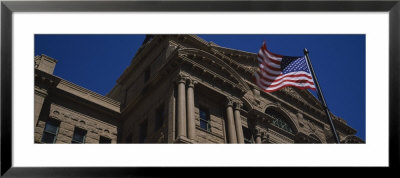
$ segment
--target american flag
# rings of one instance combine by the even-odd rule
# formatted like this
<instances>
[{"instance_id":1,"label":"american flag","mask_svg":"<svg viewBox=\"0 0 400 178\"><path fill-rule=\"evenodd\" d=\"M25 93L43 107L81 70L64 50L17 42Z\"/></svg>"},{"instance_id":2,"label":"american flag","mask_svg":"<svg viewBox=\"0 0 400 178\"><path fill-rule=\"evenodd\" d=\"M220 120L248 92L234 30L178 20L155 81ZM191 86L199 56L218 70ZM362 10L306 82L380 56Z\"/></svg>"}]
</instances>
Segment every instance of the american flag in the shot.
<instances>
[{"instance_id":1,"label":"american flag","mask_svg":"<svg viewBox=\"0 0 400 178\"><path fill-rule=\"evenodd\" d=\"M306 60L305 56L301 57L294 57L284 56L272 53L266 48L266 44L264 42L258 54L259 67L260 69L255 75L256 84L262 89L266 92L271 92L279 90L284 87L291 86L296 87L302 89L311 89L315 90L315 87L311 73Z\"/></svg>"}]
</instances>

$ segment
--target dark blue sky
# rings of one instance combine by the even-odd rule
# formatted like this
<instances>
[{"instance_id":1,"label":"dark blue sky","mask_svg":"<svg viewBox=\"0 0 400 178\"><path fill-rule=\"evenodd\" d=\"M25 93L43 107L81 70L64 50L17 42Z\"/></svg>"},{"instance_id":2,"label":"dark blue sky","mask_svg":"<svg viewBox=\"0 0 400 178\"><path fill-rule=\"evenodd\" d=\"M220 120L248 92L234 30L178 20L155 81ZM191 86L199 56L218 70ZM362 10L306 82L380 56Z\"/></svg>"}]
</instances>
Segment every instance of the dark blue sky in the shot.
<instances>
[{"instance_id":1,"label":"dark blue sky","mask_svg":"<svg viewBox=\"0 0 400 178\"><path fill-rule=\"evenodd\" d=\"M336 115L346 120L348 124L358 131L357 136L365 140L365 39L365 35L198 35L206 41L212 41L221 46L256 53L265 39L268 48L271 52L283 55L292 56L302 56L304 47L309 50L309 55L311 60L329 109ZM58 60L54 73L55 75L103 95L107 94L115 84L118 78L130 63L137 50L145 37L144 35L35 35L35 55L45 54ZM316 96L315 92L311 90L310 91Z\"/></svg>"}]
</instances>

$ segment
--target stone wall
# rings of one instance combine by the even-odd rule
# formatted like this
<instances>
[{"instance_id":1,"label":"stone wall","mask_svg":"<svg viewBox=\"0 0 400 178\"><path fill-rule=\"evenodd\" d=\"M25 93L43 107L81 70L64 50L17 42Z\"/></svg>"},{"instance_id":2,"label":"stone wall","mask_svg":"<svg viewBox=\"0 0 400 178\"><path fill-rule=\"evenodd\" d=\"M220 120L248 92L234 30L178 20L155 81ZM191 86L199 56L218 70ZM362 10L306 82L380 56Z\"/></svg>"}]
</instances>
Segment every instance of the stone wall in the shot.
<instances>
[{"instance_id":1,"label":"stone wall","mask_svg":"<svg viewBox=\"0 0 400 178\"><path fill-rule=\"evenodd\" d=\"M147 137L145 142L156 143L160 143L167 142L168 131L168 120L170 112L170 99L173 94L173 85L174 81L170 76L159 81L156 86L149 87L145 90L140 91L135 100L133 98L129 99L133 102L137 102L137 104L131 105L131 109L124 111L123 115L122 134L122 141L126 143L126 140L132 140L132 142L137 143L139 140L140 123L147 122ZM161 106L163 106L164 117L161 128L157 129L157 131L155 127L156 109ZM130 136L133 138L128 139Z\"/></svg>"},{"instance_id":2,"label":"stone wall","mask_svg":"<svg viewBox=\"0 0 400 178\"><path fill-rule=\"evenodd\" d=\"M196 142L201 143L226 143L225 129L224 108L220 107L222 106L215 101L214 101L200 92L195 92L195 116L196 132L197 138ZM200 107L208 109L209 113L210 121L210 131L203 130L200 126Z\"/></svg>"},{"instance_id":3,"label":"stone wall","mask_svg":"<svg viewBox=\"0 0 400 178\"><path fill-rule=\"evenodd\" d=\"M56 104L52 103L50 106L49 114L47 118L42 116L38 123L35 129L35 143L40 143L41 139L45 126L46 122L50 119L54 119L60 122L58 133L56 139L56 143L71 143L74 130L77 127L87 131L85 143L99 143L100 136L106 137L112 140L112 144L117 142L117 126L110 124L89 116L83 114Z\"/></svg>"}]
</instances>

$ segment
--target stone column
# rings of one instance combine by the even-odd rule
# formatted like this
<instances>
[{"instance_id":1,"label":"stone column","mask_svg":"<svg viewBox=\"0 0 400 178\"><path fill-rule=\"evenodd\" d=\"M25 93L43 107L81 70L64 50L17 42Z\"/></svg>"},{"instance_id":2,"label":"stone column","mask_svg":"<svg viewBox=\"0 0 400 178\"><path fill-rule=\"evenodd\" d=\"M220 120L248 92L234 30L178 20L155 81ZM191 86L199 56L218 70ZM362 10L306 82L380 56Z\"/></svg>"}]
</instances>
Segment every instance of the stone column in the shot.
<instances>
[{"instance_id":1,"label":"stone column","mask_svg":"<svg viewBox=\"0 0 400 178\"><path fill-rule=\"evenodd\" d=\"M233 102L230 100L229 99L227 105L226 109L226 113L227 119L226 117L227 125L227 131L228 139L229 143L237 143L236 132L234 120L233 115L233 108L232 110Z\"/></svg>"},{"instance_id":2,"label":"stone column","mask_svg":"<svg viewBox=\"0 0 400 178\"><path fill-rule=\"evenodd\" d=\"M242 125L241 119L240 112L241 103L238 103L238 101L235 105L234 113L235 125L236 129L237 141L239 143L244 143L244 139Z\"/></svg>"},{"instance_id":3,"label":"stone column","mask_svg":"<svg viewBox=\"0 0 400 178\"><path fill-rule=\"evenodd\" d=\"M255 129L255 134L254 134L255 136L255 140L256 144L261 144L262 143L261 136L261 131L259 129Z\"/></svg>"},{"instance_id":4,"label":"stone column","mask_svg":"<svg viewBox=\"0 0 400 178\"><path fill-rule=\"evenodd\" d=\"M194 84L196 84L196 81L190 79L189 81L188 79L187 92L187 130L187 134L188 138L194 140L195 138L195 122L194 103Z\"/></svg>"},{"instance_id":5,"label":"stone column","mask_svg":"<svg viewBox=\"0 0 400 178\"><path fill-rule=\"evenodd\" d=\"M186 109L185 104L186 106L185 89L185 78L181 76L180 75L177 81L178 86L177 87L178 92L177 93L177 138L178 140L180 136L186 137Z\"/></svg>"}]
</instances>

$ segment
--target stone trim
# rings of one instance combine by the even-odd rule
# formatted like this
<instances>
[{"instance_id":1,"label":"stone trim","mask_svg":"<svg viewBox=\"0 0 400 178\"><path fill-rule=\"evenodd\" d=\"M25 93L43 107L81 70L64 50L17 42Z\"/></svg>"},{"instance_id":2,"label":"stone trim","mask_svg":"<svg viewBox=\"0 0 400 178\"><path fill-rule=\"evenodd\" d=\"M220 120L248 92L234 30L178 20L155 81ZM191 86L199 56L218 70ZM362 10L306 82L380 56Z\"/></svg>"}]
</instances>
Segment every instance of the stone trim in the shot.
<instances>
[{"instance_id":1,"label":"stone trim","mask_svg":"<svg viewBox=\"0 0 400 178\"><path fill-rule=\"evenodd\" d=\"M103 96L99 94L70 82L66 80L61 80L57 88L80 97L93 102L109 109L119 113L120 111L120 102L114 100L105 96ZM95 100L99 100L106 103L107 104L101 104L103 103L97 101ZM74 91L76 92L70 92L72 91L70 90Z\"/></svg>"},{"instance_id":2,"label":"stone trim","mask_svg":"<svg viewBox=\"0 0 400 178\"><path fill-rule=\"evenodd\" d=\"M43 72L43 71L36 69L35 70L35 80L41 80L45 82L48 82L50 87L55 87L58 89L82 98L85 100L87 100L119 113L120 113L120 102L114 100L108 97L99 94L88 89L84 88L69 81L63 79L57 76ZM39 81L34 81L37 82ZM37 90L36 88L35 91ZM98 102L101 101L103 102Z\"/></svg>"}]
</instances>

